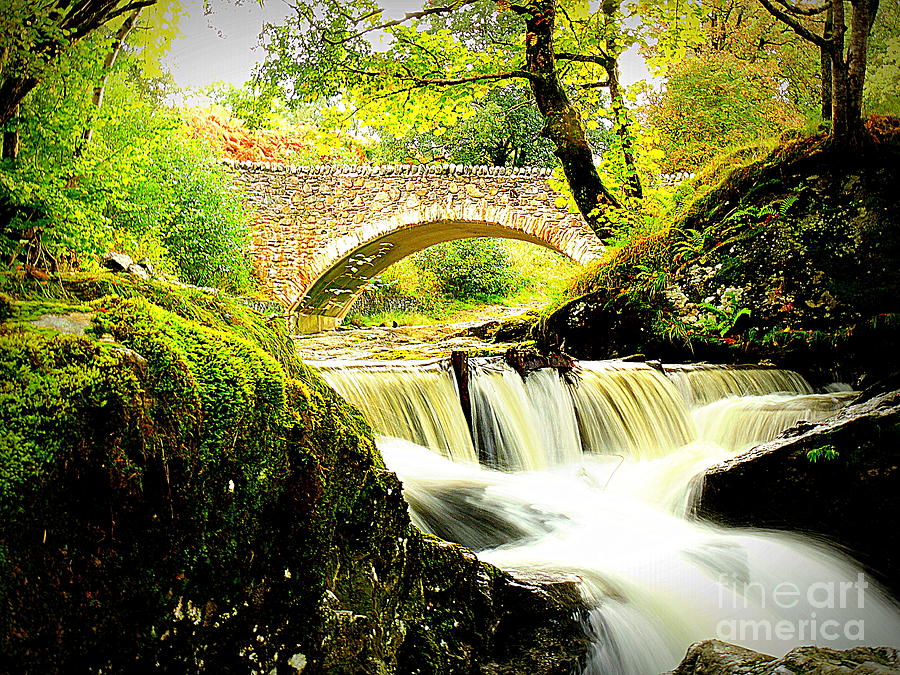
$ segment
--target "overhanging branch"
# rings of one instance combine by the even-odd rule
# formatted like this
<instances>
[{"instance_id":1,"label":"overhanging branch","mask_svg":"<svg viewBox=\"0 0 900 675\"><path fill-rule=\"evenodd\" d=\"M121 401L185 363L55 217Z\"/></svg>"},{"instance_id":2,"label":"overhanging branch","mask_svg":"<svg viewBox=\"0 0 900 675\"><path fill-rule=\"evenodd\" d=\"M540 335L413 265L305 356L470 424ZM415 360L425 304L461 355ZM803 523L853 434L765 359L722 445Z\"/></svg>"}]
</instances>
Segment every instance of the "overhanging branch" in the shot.
<instances>
[{"instance_id":1,"label":"overhanging branch","mask_svg":"<svg viewBox=\"0 0 900 675\"><path fill-rule=\"evenodd\" d=\"M353 40L364 36L369 33L376 31L398 26L415 19L423 18L432 15L452 12L470 4L474 4L478 0L460 0L449 5L433 7L415 12L409 12L400 18L369 27L335 41L325 39L331 44L339 44ZM374 15L370 14L358 20L361 21Z\"/></svg>"},{"instance_id":2,"label":"overhanging branch","mask_svg":"<svg viewBox=\"0 0 900 675\"><path fill-rule=\"evenodd\" d=\"M780 5L790 14L805 16L814 16L826 12L832 4L828 1L823 5L808 7L804 7L798 6L785 0L775 0Z\"/></svg>"},{"instance_id":3,"label":"overhanging branch","mask_svg":"<svg viewBox=\"0 0 900 675\"><path fill-rule=\"evenodd\" d=\"M834 52L834 43L811 31L804 26L794 17L783 11L777 7L769 0L759 0L768 12L783 22L787 25L802 38L830 52Z\"/></svg>"}]
</instances>

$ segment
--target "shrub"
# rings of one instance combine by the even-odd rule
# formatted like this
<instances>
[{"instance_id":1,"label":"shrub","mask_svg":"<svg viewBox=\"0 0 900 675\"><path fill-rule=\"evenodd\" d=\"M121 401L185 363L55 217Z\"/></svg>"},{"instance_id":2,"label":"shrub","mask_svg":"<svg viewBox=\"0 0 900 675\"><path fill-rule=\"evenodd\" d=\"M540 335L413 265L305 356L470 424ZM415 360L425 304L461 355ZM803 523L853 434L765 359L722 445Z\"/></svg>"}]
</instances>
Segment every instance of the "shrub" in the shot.
<instances>
[{"instance_id":1,"label":"shrub","mask_svg":"<svg viewBox=\"0 0 900 675\"><path fill-rule=\"evenodd\" d=\"M449 297L461 300L484 296L503 294L513 289L517 278L509 255L498 240L483 238L474 238L447 242L430 247L417 255L417 264L427 273L433 274L436 278L443 294Z\"/></svg>"}]
</instances>

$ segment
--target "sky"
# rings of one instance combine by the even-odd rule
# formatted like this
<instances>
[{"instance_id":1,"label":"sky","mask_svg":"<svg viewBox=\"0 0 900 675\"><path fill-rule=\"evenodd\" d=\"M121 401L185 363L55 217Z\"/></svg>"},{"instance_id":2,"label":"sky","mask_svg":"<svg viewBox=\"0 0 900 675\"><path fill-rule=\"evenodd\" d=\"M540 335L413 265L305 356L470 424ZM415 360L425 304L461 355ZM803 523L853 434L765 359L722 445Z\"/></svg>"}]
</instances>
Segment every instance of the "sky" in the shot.
<instances>
[{"instance_id":1,"label":"sky","mask_svg":"<svg viewBox=\"0 0 900 675\"><path fill-rule=\"evenodd\" d=\"M219 81L241 85L249 78L254 65L264 59L264 52L257 44L260 31L265 23L277 23L291 12L287 0L266 0L262 7L257 0L243 0L239 5L233 0L209 0L210 13L204 13L204 0L184 0L186 15L181 24L181 36L173 41L171 50L163 59L164 64L170 71L179 87L197 89ZM643 61L637 53L626 52L620 62L624 82L628 84L648 76ZM383 3L389 15L398 17L421 8L421 0L390 0Z\"/></svg>"}]
</instances>

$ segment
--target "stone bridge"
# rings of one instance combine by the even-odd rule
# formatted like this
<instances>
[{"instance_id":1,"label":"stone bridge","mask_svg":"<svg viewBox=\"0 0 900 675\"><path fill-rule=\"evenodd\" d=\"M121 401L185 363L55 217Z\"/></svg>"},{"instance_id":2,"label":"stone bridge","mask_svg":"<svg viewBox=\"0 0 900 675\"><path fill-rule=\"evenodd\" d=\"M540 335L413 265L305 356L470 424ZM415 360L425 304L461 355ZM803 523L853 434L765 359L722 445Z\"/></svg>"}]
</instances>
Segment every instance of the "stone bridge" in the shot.
<instances>
[{"instance_id":1,"label":"stone bridge","mask_svg":"<svg viewBox=\"0 0 900 675\"><path fill-rule=\"evenodd\" d=\"M297 331L308 332L337 326L368 281L400 259L439 242L472 237L502 237L529 241L554 249L583 265L598 255L602 244L577 213L570 212L551 183L550 170L531 168L474 167L451 165L351 166L322 166L306 167L250 162L227 163L254 212L253 255L268 290L291 310Z\"/></svg>"}]
</instances>

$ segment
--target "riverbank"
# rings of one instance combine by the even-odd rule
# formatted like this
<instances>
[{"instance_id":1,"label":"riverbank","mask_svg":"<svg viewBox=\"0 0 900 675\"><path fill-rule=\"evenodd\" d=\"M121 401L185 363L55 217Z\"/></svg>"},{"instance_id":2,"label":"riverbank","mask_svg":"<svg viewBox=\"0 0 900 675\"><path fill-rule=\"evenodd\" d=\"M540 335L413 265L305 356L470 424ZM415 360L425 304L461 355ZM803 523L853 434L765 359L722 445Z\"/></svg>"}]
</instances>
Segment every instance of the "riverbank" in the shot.
<instances>
[{"instance_id":1,"label":"riverbank","mask_svg":"<svg viewBox=\"0 0 900 675\"><path fill-rule=\"evenodd\" d=\"M480 327L497 322L514 321L534 309L536 305L505 306L495 305L481 308L465 320L431 324L392 326L378 326L354 328L348 326L336 331L325 331L313 334L292 336L299 356L305 360L390 360L423 359L449 357L450 353L458 350L481 355L502 353L516 344L512 342L498 342L478 336Z\"/></svg>"}]
</instances>

